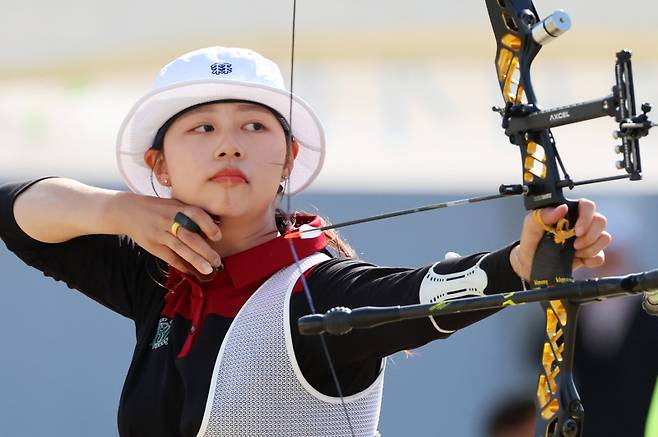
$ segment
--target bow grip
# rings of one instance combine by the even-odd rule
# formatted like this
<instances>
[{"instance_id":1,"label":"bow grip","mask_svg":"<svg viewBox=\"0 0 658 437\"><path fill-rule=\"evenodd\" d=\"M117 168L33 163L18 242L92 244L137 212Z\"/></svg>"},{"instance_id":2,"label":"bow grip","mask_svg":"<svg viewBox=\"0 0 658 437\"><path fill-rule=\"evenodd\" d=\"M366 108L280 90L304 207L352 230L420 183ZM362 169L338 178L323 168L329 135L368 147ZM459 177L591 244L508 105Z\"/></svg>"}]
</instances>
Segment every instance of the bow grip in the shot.
<instances>
[{"instance_id":1,"label":"bow grip","mask_svg":"<svg viewBox=\"0 0 658 437\"><path fill-rule=\"evenodd\" d=\"M546 287L568 282L573 282L573 272L572 268L575 250L573 246L575 238L571 237L566 239L563 243L556 243L554 234L550 232L546 232L539 243L534 256L531 272L531 281L533 288ZM567 200L566 203L569 208L565 218L568 222L565 232L574 228L578 215L578 201Z\"/></svg>"},{"instance_id":2,"label":"bow grip","mask_svg":"<svg viewBox=\"0 0 658 437\"><path fill-rule=\"evenodd\" d=\"M542 302L542 307L546 315L546 327L542 358L542 369L538 379L536 403L538 411L535 435L550 437L581 437L584 418L584 411L572 377L573 351L579 305L566 301ZM534 288L541 288L569 282L573 282L572 268L575 250L573 246L575 238L571 236L560 242L555 242L555 234L546 232L538 245L533 261L531 281ZM563 231L567 232L573 229L578 216L578 202L565 200L569 209L565 217L568 222Z\"/></svg>"}]
</instances>

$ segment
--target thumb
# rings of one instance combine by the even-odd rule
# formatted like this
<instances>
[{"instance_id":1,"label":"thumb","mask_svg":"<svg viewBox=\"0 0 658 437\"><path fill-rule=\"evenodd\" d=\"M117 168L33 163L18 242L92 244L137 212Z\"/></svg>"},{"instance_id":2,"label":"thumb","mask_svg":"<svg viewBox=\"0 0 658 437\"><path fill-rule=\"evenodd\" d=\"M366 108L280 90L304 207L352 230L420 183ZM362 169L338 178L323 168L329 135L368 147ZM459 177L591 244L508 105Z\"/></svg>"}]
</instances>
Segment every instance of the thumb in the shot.
<instances>
[{"instance_id":1,"label":"thumb","mask_svg":"<svg viewBox=\"0 0 658 437\"><path fill-rule=\"evenodd\" d=\"M534 219L534 212L530 212L526 217L522 231L521 238L521 248L524 253L534 253L538 243L544 237L545 229ZM543 223L550 226L555 224L568 213L568 206L563 204L556 207L548 207L540 210L540 217Z\"/></svg>"},{"instance_id":2,"label":"thumb","mask_svg":"<svg viewBox=\"0 0 658 437\"><path fill-rule=\"evenodd\" d=\"M542 239L546 231L543 226L535 221L534 212L531 212L526 215L522 229L518 254L518 263L527 270L527 274L521 277L529 277L534 260L534 256L539 243ZM568 213L568 206L563 204L556 207L549 207L541 209L539 213L542 221L545 225L551 226L555 224Z\"/></svg>"},{"instance_id":3,"label":"thumb","mask_svg":"<svg viewBox=\"0 0 658 437\"><path fill-rule=\"evenodd\" d=\"M566 204L563 204L556 207L550 207L541 209L540 216L543 222L547 225L552 225L557 223L561 219L565 217L568 212L568 208Z\"/></svg>"}]
</instances>

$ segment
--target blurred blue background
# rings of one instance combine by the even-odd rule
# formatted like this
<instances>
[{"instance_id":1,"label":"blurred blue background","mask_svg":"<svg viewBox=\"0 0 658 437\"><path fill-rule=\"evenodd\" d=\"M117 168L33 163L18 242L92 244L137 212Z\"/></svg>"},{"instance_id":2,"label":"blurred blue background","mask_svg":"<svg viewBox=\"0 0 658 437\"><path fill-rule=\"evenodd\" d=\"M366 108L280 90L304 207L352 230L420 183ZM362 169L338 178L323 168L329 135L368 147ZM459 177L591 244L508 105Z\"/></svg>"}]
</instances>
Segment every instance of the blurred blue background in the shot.
<instances>
[{"instance_id":1,"label":"blurred blue background","mask_svg":"<svg viewBox=\"0 0 658 437\"><path fill-rule=\"evenodd\" d=\"M0 321L1 366L0 379L0 428L6 436L115 436L117 405L134 344L134 332L132 322L113 313L87 298L27 267L4 248L0 252L0 270L4 316ZM398 353L388 363L380 430L383 436L423 435L476 437L483 435L483 427L492 409L510 397L518 395L534 396L539 365L544 315L537 304L505 310L453 335L450 339L424 346L412 358ZM427 213L345 229L343 234L365 260L384 265L420 266L436 262L449 250L464 254L496 249L516 239L523 215L521 202L515 198L501 201ZM634 242L627 256L633 271L658 266L658 249L655 226L658 221L658 195L622 196L598 195L597 199L613 222L611 228L616 237ZM295 201L295 207L324 214L334 221L400 208L446 200L453 196L417 194L393 195L389 193L345 194L309 193ZM610 379L624 375L608 375Z\"/></svg>"}]
</instances>

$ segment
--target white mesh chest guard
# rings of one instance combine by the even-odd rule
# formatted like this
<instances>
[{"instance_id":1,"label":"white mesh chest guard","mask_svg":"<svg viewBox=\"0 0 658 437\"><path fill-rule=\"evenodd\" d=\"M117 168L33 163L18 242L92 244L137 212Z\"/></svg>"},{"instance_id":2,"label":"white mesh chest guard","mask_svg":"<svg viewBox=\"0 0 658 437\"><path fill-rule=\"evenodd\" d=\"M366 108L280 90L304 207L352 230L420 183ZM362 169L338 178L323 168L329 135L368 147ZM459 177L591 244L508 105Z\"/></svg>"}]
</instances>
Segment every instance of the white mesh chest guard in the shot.
<instances>
[{"instance_id":1,"label":"white mesh chest guard","mask_svg":"<svg viewBox=\"0 0 658 437\"><path fill-rule=\"evenodd\" d=\"M220 437L344 437L351 435L339 398L324 395L315 390L305 379L300 370L295 357L290 333L289 308L291 291L299 276L298 266L292 265L271 276L251 297L236 316L222 344L215 364L208 398L201 427L197 436ZM372 437L376 435L382 396L384 368L383 362L380 374L372 385L360 393L344 398L355 434L359 437ZM301 267L303 271L329 258L323 254L316 254L301 260Z\"/></svg>"}]
</instances>

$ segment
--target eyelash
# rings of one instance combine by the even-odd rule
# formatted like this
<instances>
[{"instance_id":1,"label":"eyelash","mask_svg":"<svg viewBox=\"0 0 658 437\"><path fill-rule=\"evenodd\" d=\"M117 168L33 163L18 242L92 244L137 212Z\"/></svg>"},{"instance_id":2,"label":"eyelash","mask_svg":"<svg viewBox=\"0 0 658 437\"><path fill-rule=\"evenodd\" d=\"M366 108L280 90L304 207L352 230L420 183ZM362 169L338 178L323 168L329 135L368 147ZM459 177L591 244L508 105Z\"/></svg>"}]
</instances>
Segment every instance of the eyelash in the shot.
<instances>
[{"instance_id":1,"label":"eyelash","mask_svg":"<svg viewBox=\"0 0 658 437\"><path fill-rule=\"evenodd\" d=\"M261 128L257 129L256 130L256 131L260 131L265 129L265 125L263 123L257 122L252 122L248 123L244 126L251 125L257 125Z\"/></svg>"},{"instance_id":2,"label":"eyelash","mask_svg":"<svg viewBox=\"0 0 658 437\"><path fill-rule=\"evenodd\" d=\"M210 124L202 124L192 129L192 131L196 131L200 128L204 128L203 134L204 133L206 133L214 131L214 127ZM260 131L265 129L265 125L263 123L257 122L249 122L251 123L247 123L243 126L253 125L255 125L259 126L259 128L252 131ZM211 130L205 130L206 126L211 128Z\"/></svg>"},{"instance_id":3,"label":"eyelash","mask_svg":"<svg viewBox=\"0 0 658 437\"><path fill-rule=\"evenodd\" d=\"M203 124L191 129L195 132L199 130L197 129L209 127L212 129L210 130L205 130L204 128L203 132L205 133L209 132L214 131L214 127L212 125L208 124ZM200 133L202 132L197 132Z\"/></svg>"}]
</instances>

